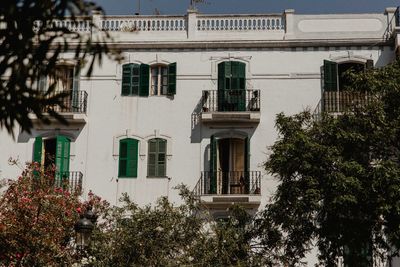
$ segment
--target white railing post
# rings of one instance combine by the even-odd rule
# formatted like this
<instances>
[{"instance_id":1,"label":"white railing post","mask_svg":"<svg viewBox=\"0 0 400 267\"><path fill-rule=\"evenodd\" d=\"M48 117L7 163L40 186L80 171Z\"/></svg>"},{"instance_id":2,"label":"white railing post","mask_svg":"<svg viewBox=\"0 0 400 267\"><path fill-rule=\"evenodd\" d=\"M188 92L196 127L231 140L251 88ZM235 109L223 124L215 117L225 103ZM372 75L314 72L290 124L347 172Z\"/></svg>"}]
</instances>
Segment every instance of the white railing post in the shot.
<instances>
[{"instance_id":1,"label":"white railing post","mask_svg":"<svg viewBox=\"0 0 400 267\"><path fill-rule=\"evenodd\" d=\"M286 9L284 12L284 17L285 23L284 21L285 27L285 39L292 38L294 35L294 14L295 10L293 9Z\"/></svg>"},{"instance_id":2,"label":"white railing post","mask_svg":"<svg viewBox=\"0 0 400 267\"><path fill-rule=\"evenodd\" d=\"M192 8L192 9L187 10L187 38L190 39L194 39L196 34L197 28L197 13L198 13L197 9Z\"/></svg>"},{"instance_id":3,"label":"white railing post","mask_svg":"<svg viewBox=\"0 0 400 267\"><path fill-rule=\"evenodd\" d=\"M390 34L393 33L396 26L396 22L395 13L397 9L396 7L389 7L385 9L385 13L387 17L388 28L387 29Z\"/></svg>"}]
</instances>

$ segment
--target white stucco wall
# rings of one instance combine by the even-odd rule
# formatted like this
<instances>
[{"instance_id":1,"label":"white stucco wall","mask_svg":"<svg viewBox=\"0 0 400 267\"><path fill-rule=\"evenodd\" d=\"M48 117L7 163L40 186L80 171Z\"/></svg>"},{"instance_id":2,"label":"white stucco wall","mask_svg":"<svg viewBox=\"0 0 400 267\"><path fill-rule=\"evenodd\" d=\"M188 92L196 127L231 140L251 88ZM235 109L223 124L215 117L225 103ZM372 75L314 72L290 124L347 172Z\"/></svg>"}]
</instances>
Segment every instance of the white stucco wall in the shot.
<instances>
[{"instance_id":1,"label":"white stucco wall","mask_svg":"<svg viewBox=\"0 0 400 267\"><path fill-rule=\"evenodd\" d=\"M272 145L278 136L273 122L277 113L294 114L306 108L315 109L321 97L321 69L324 59L330 59L353 56L374 60L377 65L385 65L394 57L391 47L374 47L364 48L356 47L352 49L334 48L313 50L293 49L236 50L222 51L213 50L205 51L190 50L172 51L127 51L125 62L140 62L148 64L156 61L177 62L177 92L173 99L162 96L139 97L135 96L121 96L121 65L114 62L105 61L102 66L96 69L90 79L81 77L80 89L89 92L87 122L82 128L73 126L57 126L58 129L44 130L39 127L30 134L16 132L15 142L3 131L1 135L1 143L0 168L2 177L14 178L20 173L20 169L7 163L8 157L17 158L21 164L32 160L33 141L35 136L69 132L76 137L71 146L71 170L81 171L84 175L84 191L92 190L114 204L122 192L128 192L137 203L144 204L155 201L160 196L169 196L172 201L179 201L179 197L173 187L181 183L193 188L200 177L201 171L207 171L208 161L207 149L211 135L220 131L233 130L245 132L251 136L251 151L250 170L262 170L262 208L273 192L276 184L272 177L266 174L262 166L268 155L268 147ZM217 89L215 67L216 63L228 59L245 61L248 72L247 88L261 89L261 119L259 124L254 127L219 129L199 123L192 131L192 116L203 90ZM116 137L125 134L137 137L142 143L138 167L138 179L118 179L118 157L115 152ZM167 136L171 151L167 161L167 176L172 179L158 178L147 178L147 140L156 136Z\"/></svg>"}]
</instances>

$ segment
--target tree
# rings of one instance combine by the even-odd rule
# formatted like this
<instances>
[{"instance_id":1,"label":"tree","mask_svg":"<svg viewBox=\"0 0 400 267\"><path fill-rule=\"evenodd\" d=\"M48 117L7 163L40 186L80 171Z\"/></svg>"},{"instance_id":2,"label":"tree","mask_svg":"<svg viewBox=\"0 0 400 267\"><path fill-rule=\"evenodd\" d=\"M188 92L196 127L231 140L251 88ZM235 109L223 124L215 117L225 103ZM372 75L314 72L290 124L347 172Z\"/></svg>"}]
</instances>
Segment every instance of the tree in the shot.
<instances>
[{"instance_id":1,"label":"tree","mask_svg":"<svg viewBox=\"0 0 400 267\"><path fill-rule=\"evenodd\" d=\"M1 109L0 116L0 127L5 127L11 135L15 124L20 124L22 130L29 132L32 127L32 123L29 117L29 113L33 113L44 123L49 123L49 117L43 115L44 111L61 122L66 123L64 119L51 107L63 105L63 100L69 93L54 92L55 82L49 85L48 91L37 90L37 83L40 78L50 76L56 77L57 73L55 67L61 54L65 52L71 52L76 62L84 63L88 61L88 71L86 75L90 75L95 62L101 63L102 54L106 53L116 59L118 54L113 54L104 43L110 38L106 33L98 34L82 33L70 31L66 26L52 23L55 21L67 19L71 25L79 22L78 16L89 16L93 11L102 12L101 8L91 1L83 0L3 0L0 6L0 105ZM92 29L96 28L91 21L86 21Z\"/></svg>"},{"instance_id":2,"label":"tree","mask_svg":"<svg viewBox=\"0 0 400 267\"><path fill-rule=\"evenodd\" d=\"M131 201L127 195L122 198L121 207L109 207L95 208L100 215L99 222L95 230L89 253L96 260L92 262L93 266L224 266L258 266L260 261L257 254L253 253L252 248L253 233L250 218L243 209L237 207L231 208L231 216L224 221L216 222L210 218L186 187L181 186L180 191L185 203L178 206L173 205L166 198L162 198L153 206L140 207Z\"/></svg>"},{"instance_id":3,"label":"tree","mask_svg":"<svg viewBox=\"0 0 400 267\"><path fill-rule=\"evenodd\" d=\"M27 168L16 181L9 181L7 190L0 198L0 266L70 266L74 260L74 255L75 251L72 240L74 236L74 225L85 207L85 203L82 203L79 199L79 191L71 192L68 187L58 187L54 186L54 171L41 172L39 165L35 163L27 167Z\"/></svg>"},{"instance_id":4,"label":"tree","mask_svg":"<svg viewBox=\"0 0 400 267\"><path fill-rule=\"evenodd\" d=\"M276 244L284 253L286 262L290 265L299 264L315 243L319 251L320 262L325 266L335 266L338 257L343 257L346 266L371 266L373 257L390 258L398 254L400 245L400 61L396 62L388 66L358 74L353 73L349 74L352 90L366 92L370 95L369 103L364 105L354 104L350 111L334 116L324 113L319 121L314 120L308 111L290 117L283 114L277 115L276 126L281 137L271 148L271 154L264 167L279 180L279 184L271 204L267 205L258 222L262 241L271 242L271 232L279 234L279 238L275 238L271 245Z\"/></svg>"}]
</instances>

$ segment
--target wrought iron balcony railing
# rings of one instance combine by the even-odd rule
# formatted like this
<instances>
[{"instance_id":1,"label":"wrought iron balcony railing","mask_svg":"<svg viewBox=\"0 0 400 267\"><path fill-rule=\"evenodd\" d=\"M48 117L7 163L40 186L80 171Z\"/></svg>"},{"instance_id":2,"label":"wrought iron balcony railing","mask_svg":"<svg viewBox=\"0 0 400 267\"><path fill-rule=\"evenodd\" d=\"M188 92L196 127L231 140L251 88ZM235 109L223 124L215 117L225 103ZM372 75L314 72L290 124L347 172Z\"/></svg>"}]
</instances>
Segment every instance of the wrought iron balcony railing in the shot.
<instances>
[{"instance_id":1,"label":"wrought iron balcony railing","mask_svg":"<svg viewBox=\"0 0 400 267\"><path fill-rule=\"evenodd\" d=\"M62 104L61 106L57 105L51 106L46 107L46 108L50 108L55 111L61 113L78 113L85 114L87 110L87 103L88 95L86 91L78 90L71 90L67 91L62 91L69 94L67 96L63 98ZM56 91L54 94L61 93Z\"/></svg>"},{"instance_id":2,"label":"wrought iron balcony railing","mask_svg":"<svg viewBox=\"0 0 400 267\"><path fill-rule=\"evenodd\" d=\"M208 171L204 171L201 173L201 177L194 189L194 193L196 196L207 195L227 195L244 194L248 194L261 195L261 171L231 171L227 172L219 171L212 172Z\"/></svg>"},{"instance_id":3,"label":"wrought iron balcony railing","mask_svg":"<svg viewBox=\"0 0 400 267\"><path fill-rule=\"evenodd\" d=\"M320 119L322 112L333 113L340 113L350 111L354 108L364 106L371 103L375 99L379 97L369 92L347 91L325 91L322 96L322 98L314 111L313 116L316 120Z\"/></svg>"},{"instance_id":4,"label":"wrought iron balcony railing","mask_svg":"<svg viewBox=\"0 0 400 267\"><path fill-rule=\"evenodd\" d=\"M202 96L202 112L245 112L260 111L260 90L204 90Z\"/></svg>"},{"instance_id":5,"label":"wrought iron balcony railing","mask_svg":"<svg viewBox=\"0 0 400 267\"><path fill-rule=\"evenodd\" d=\"M55 173L55 177L54 186L57 187L68 189L69 192L74 193L81 193L82 189L83 174L79 171L69 171L67 172L57 172Z\"/></svg>"}]
</instances>

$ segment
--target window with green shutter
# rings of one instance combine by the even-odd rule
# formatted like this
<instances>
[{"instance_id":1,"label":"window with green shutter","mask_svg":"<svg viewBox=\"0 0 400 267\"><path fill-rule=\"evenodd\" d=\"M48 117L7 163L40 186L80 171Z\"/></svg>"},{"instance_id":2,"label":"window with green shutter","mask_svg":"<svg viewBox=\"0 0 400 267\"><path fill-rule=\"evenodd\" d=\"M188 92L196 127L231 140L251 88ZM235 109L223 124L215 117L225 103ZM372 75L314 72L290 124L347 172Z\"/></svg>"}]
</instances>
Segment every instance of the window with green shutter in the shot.
<instances>
[{"instance_id":1,"label":"window with green shutter","mask_svg":"<svg viewBox=\"0 0 400 267\"><path fill-rule=\"evenodd\" d=\"M244 111L246 108L246 67L245 63L240 62L236 61L226 61L218 64L218 111Z\"/></svg>"},{"instance_id":2,"label":"window with green shutter","mask_svg":"<svg viewBox=\"0 0 400 267\"><path fill-rule=\"evenodd\" d=\"M324 60L323 73L324 91L333 91L333 92L346 90L351 84L351 79L349 79L348 74L350 71L356 73L364 71L366 69L372 69L374 64L373 60L366 60L366 63L361 62L347 61L339 63L327 60Z\"/></svg>"},{"instance_id":3,"label":"window with green shutter","mask_svg":"<svg viewBox=\"0 0 400 267\"><path fill-rule=\"evenodd\" d=\"M121 95L126 96L138 95L139 93L140 81L141 74L140 76L140 65L131 63L123 65L122 70L122 84Z\"/></svg>"},{"instance_id":4,"label":"window with green shutter","mask_svg":"<svg viewBox=\"0 0 400 267\"><path fill-rule=\"evenodd\" d=\"M55 163L57 171L58 172L62 174L69 172L70 151L70 140L66 137L60 135L56 137L56 146Z\"/></svg>"},{"instance_id":5,"label":"window with green shutter","mask_svg":"<svg viewBox=\"0 0 400 267\"><path fill-rule=\"evenodd\" d=\"M139 82L139 96L141 96L145 97L149 96L149 86L150 66L146 64L141 64L139 70L140 77Z\"/></svg>"},{"instance_id":6,"label":"window with green shutter","mask_svg":"<svg viewBox=\"0 0 400 267\"><path fill-rule=\"evenodd\" d=\"M337 87L338 83L337 84L338 78L338 64L335 62L324 60L324 90L327 91L337 91Z\"/></svg>"},{"instance_id":7,"label":"window with green shutter","mask_svg":"<svg viewBox=\"0 0 400 267\"><path fill-rule=\"evenodd\" d=\"M36 137L34 143L33 161L33 162L37 162L41 164L43 163L42 154L43 156L42 150L43 152L43 141L42 137Z\"/></svg>"},{"instance_id":8,"label":"window with green shutter","mask_svg":"<svg viewBox=\"0 0 400 267\"><path fill-rule=\"evenodd\" d=\"M171 63L173 64L169 64L168 69L168 87L167 94L171 96L176 94L176 67L177 67L176 63Z\"/></svg>"},{"instance_id":9,"label":"window with green shutter","mask_svg":"<svg viewBox=\"0 0 400 267\"><path fill-rule=\"evenodd\" d=\"M128 138L120 140L119 149L119 158L118 177L123 178L136 178L137 176L138 162L138 145L139 141L135 139Z\"/></svg>"},{"instance_id":10,"label":"window with green shutter","mask_svg":"<svg viewBox=\"0 0 400 267\"><path fill-rule=\"evenodd\" d=\"M139 96L146 97L150 95L167 95L171 96L176 94L176 73L177 65L175 62L168 65L154 65L150 66L146 64L136 64L130 63L122 65L122 75L121 96Z\"/></svg>"},{"instance_id":11,"label":"window with green shutter","mask_svg":"<svg viewBox=\"0 0 400 267\"><path fill-rule=\"evenodd\" d=\"M163 139L157 138L155 138L148 141L148 177L165 177L166 175L166 157L167 141Z\"/></svg>"},{"instance_id":12,"label":"window with green shutter","mask_svg":"<svg viewBox=\"0 0 400 267\"><path fill-rule=\"evenodd\" d=\"M172 63L168 65L162 65L158 64L150 66L150 91L149 95L154 96L158 96L165 95L172 96L176 94L176 75L177 63Z\"/></svg>"}]
</instances>

